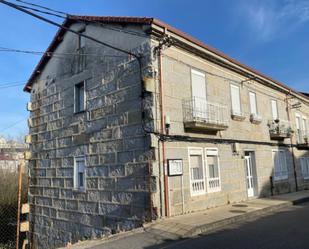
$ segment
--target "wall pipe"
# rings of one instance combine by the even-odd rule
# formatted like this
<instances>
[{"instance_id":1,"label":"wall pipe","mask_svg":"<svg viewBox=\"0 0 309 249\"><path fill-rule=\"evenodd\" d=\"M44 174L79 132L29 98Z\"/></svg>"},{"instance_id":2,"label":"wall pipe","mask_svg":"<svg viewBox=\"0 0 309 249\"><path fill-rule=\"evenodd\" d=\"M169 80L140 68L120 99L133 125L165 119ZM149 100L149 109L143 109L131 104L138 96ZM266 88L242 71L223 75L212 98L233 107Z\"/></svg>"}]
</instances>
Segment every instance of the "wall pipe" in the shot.
<instances>
[{"instance_id":1,"label":"wall pipe","mask_svg":"<svg viewBox=\"0 0 309 249\"><path fill-rule=\"evenodd\" d=\"M164 198L165 216L169 217L170 216L169 211L169 196L168 189L169 191L168 184L167 165L166 156L166 152L165 141L161 139L162 149L162 153L163 169L164 179L163 177L164 187ZM166 134L165 129L165 125L164 106L164 102L163 85L162 64L162 52L160 48L158 51L158 60L160 87L160 110L161 116L160 120L161 124L161 134L164 135Z\"/></svg>"}]
</instances>

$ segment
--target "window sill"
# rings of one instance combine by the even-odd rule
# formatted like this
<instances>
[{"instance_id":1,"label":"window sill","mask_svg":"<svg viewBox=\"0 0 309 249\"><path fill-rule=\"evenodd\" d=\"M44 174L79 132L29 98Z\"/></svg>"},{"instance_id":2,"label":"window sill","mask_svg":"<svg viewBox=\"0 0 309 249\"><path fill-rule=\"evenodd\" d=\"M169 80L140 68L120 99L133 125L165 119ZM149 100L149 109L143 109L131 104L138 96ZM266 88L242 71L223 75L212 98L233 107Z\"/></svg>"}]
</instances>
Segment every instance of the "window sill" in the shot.
<instances>
[{"instance_id":1,"label":"window sill","mask_svg":"<svg viewBox=\"0 0 309 249\"><path fill-rule=\"evenodd\" d=\"M81 189L83 188L77 189L79 188L73 188L73 192L78 193L86 193L86 189L85 188Z\"/></svg>"},{"instance_id":2,"label":"window sill","mask_svg":"<svg viewBox=\"0 0 309 249\"><path fill-rule=\"evenodd\" d=\"M80 111L74 112L74 116L76 114L81 114L86 112L86 110L84 110Z\"/></svg>"}]
</instances>

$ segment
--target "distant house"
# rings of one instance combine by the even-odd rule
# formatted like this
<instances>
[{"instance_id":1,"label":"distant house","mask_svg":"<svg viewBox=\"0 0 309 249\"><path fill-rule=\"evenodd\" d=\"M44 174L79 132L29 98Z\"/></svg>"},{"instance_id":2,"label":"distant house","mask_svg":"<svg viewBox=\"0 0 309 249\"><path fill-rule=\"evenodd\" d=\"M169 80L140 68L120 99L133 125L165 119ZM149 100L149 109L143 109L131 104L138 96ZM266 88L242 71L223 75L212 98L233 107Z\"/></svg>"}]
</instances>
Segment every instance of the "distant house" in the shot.
<instances>
[{"instance_id":1,"label":"distant house","mask_svg":"<svg viewBox=\"0 0 309 249\"><path fill-rule=\"evenodd\" d=\"M30 112L28 141L30 145L29 163L30 171L30 184L29 191L31 240L34 248L45 248L61 246L87 238L99 237L140 226L145 222L167 216L174 216L259 197L295 191L309 187L309 158L308 133L309 101L308 97L248 67L174 28L154 18L70 16L58 32L31 76L24 90L30 93L31 100L27 107ZM79 34L68 32L68 28Z\"/></svg>"},{"instance_id":2,"label":"distant house","mask_svg":"<svg viewBox=\"0 0 309 249\"><path fill-rule=\"evenodd\" d=\"M18 168L18 163L22 160L24 160L24 152L27 148L28 147L24 144L17 143L16 141L8 141L3 138L0 138L0 170L3 170L11 172L17 172Z\"/></svg>"}]
</instances>

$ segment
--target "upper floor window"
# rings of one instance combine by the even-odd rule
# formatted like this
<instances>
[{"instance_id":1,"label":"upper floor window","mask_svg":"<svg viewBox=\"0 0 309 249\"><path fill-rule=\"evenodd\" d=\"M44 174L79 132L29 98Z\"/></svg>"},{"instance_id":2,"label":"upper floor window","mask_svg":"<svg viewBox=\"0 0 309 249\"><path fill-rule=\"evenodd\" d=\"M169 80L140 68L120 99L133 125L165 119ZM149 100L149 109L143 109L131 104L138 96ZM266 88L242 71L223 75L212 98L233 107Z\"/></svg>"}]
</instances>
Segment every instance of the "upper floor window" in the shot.
<instances>
[{"instance_id":1,"label":"upper floor window","mask_svg":"<svg viewBox=\"0 0 309 249\"><path fill-rule=\"evenodd\" d=\"M77 68L77 72L80 72L84 70L86 63L86 38L80 35L78 35L78 39L77 56L77 62L76 66ZM81 34L83 34L82 31Z\"/></svg>"},{"instance_id":2,"label":"upper floor window","mask_svg":"<svg viewBox=\"0 0 309 249\"><path fill-rule=\"evenodd\" d=\"M84 81L75 85L74 90L74 111L75 113L80 112L85 110L85 95L86 97L85 90L85 83Z\"/></svg>"},{"instance_id":3,"label":"upper floor window","mask_svg":"<svg viewBox=\"0 0 309 249\"><path fill-rule=\"evenodd\" d=\"M250 108L250 113L257 116L258 115L257 106L256 93L252 92L249 92Z\"/></svg>"},{"instance_id":4,"label":"upper floor window","mask_svg":"<svg viewBox=\"0 0 309 249\"><path fill-rule=\"evenodd\" d=\"M307 123L307 119L308 118L304 117L302 119L302 125L303 137L305 141L304 142L308 143L308 132Z\"/></svg>"},{"instance_id":5,"label":"upper floor window","mask_svg":"<svg viewBox=\"0 0 309 249\"><path fill-rule=\"evenodd\" d=\"M240 89L238 85L230 84L231 95L232 113L233 115L242 116L241 108L240 93Z\"/></svg>"},{"instance_id":6,"label":"upper floor window","mask_svg":"<svg viewBox=\"0 0 309 249\"><path fill-rule=\"evenodd\" d=\"M275 120L279 119L278 110L277 101L275 100L271 100L271 102L272 116L273 120Z\"/></svg>"},{"instance_id":7,"label":"upper floor window","mask_svg":"<svg viewBox=\"0 0 309 249\"><path fill-rule=\"evenodd\" d=\"M73 184L75 189L78 190L84 190L85 188L85 158L84 156L74 157L74 173Z\"/></svg>"},{"instance_id":8,"label":"upper floor window","mask_svg":"<svg viewBox=\"0 0 309 249\"><path fill-rule=\"evenodd\" d=\"M301 123L301 116L298 114L296 114L296 135L297 143L301 143L302 139Z\"/></svg>"}]
</instances>

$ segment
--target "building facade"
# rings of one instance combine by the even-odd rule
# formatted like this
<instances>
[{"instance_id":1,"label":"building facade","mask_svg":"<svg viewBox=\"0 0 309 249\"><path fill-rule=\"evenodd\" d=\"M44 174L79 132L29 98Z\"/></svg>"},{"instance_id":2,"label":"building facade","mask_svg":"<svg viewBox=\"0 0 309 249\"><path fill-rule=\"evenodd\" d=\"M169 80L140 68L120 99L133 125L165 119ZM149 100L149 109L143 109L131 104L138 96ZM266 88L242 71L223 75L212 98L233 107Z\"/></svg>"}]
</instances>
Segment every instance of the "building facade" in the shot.
<instances>
[{"instance_id":1,"label":"building facade","mask_svg":"<svg viewBox=\"0 0 309 249\"><path fill-rule=\"evenodd\" d=\"M65 21L33 73L24 90L30 92L29 113L29 135L26 140L30 145L30 152L26 156L29 161L30 179L29 195L30 209L30 238L34 248L58 247L84 239L99 237L140 226L145 222L165 216L175 216L254 198L286 193L309 188L309 164L307 120L309 116L309 98L205 45L170 26L151 18L99 17L71 16Z\"/></svg>"}]
</instances>

